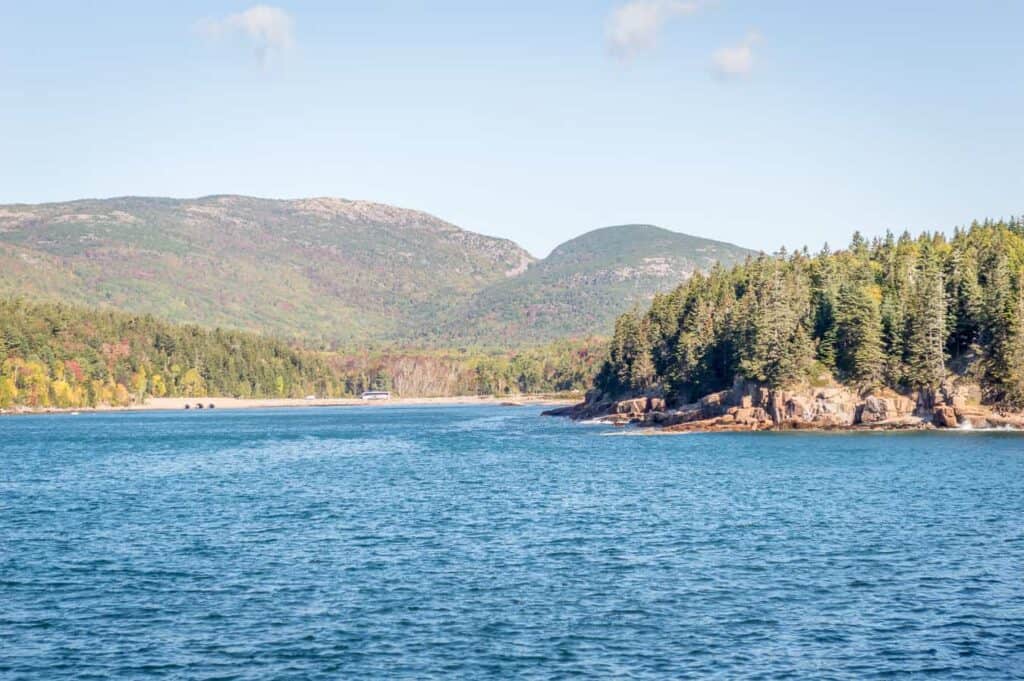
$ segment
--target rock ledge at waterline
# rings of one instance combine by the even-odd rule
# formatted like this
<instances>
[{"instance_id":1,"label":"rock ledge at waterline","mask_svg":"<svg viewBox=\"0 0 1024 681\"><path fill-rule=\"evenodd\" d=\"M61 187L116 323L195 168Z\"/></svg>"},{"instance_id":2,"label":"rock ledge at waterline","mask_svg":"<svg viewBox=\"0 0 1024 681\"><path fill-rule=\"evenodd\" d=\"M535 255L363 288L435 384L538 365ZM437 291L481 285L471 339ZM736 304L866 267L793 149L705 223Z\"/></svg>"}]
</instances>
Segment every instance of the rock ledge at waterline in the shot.
<instances>
[{"instance_id":1,"label":"rock ledge at waterline","mask_svg":"<svg viewBox=\"0 0 1024 681\"><path fill-rule=\"evenodd\" d=\"M804 387L789 389L771 389L752 382L738 382L731 389L709 394L694 402L670 408L661 396L643 396L615 400L591 392L583 403L544 412L548 416L564 416L579 420L595 420L616 425L634 424L670 432L817 430L919 430L939 428L952 429L1024 429L1024 414L981 405L978 388L970 384L948 385L934 393L921 392L905 395L886 390L860 393L844 386Z\"/></svg>"}]
</instances>

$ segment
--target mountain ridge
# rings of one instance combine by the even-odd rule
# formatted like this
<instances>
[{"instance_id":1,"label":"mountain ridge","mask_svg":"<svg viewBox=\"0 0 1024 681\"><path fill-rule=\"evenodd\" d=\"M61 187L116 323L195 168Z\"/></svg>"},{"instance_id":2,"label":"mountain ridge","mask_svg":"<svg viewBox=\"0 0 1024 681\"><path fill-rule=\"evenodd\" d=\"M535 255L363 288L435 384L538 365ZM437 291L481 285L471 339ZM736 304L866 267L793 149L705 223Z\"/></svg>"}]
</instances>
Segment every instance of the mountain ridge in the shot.
<instances>
[{"instance_id":1,"label":"mountain ridge","mask_svg":"<svg viewBox=\"0 0 1024 681\"><path fill-rule=\"evenodd\" d=\"M154 314L172 321L218 326L332 344L376 342L437 345L451 342L494 346L606 333L614 317L629 306L675 286L697 269L707 269L714 261L736 262L752 252L733 245L641 224L603 227L570 239L539 260L512 240L472 232L423 211L367 201L327 197L269 199L231 194L215 194L193 199L131 196L43 203L0 205L0 293Z\"/></svg>"},{"instance_id":2,"label":"mountain ridge","mask_svg":"<svg viewBox=\"0 0 1024 681\"><path fill-rule=\"evenodd\" d=\"M649 302L655 293L670 291L697 271L710 269L717 261L727 265L735 264L754 252L729 244L686 234L651 225L631 224L597 228L560 244L545 258L535 261L520 276L495 283L474 295L461 310L461 319L443 326L445 336L477 341L488 336L509 336L542 343L564 336L582 336L601 330L611 329L617 314L637 304ZM470 318L470 333L461 333L458 327Z\"/></svg>"}]
</instances>

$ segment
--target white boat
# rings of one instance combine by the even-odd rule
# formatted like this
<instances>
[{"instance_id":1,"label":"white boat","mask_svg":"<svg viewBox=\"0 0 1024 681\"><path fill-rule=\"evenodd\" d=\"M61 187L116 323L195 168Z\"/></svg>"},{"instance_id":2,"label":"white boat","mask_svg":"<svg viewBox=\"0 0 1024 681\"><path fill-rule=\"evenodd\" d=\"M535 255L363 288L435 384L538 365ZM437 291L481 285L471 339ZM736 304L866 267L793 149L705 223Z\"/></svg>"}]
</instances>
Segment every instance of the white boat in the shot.
<instances>
[{"instance_id":1,"label":"white boat","mask_svg":"<svg viewBox=\"0 0 1024 681\"><path fill-rule=\"evenodd\" d=\"M364 392L360 395L360 399L365 400L391 400L391 394L387 391L381 391L373 390Z\"/></svg>"}]
</instances>

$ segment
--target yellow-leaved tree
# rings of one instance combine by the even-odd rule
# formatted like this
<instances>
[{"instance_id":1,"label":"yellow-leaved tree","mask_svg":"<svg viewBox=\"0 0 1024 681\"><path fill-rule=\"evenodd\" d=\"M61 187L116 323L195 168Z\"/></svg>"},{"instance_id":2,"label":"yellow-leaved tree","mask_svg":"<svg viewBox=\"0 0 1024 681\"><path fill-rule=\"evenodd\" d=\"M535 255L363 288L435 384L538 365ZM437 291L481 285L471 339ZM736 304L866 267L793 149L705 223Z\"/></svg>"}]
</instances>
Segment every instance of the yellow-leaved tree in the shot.
<instances>
[{"instance_id":1,"label":"yellow-leaved tree","mask_svg":"<svg viewBox=\"0 0 1024 681\"><path fill-rule=\"evenodd\" d=\"M140 367L137 371L132 373L130 381L131 388L140 402L144 399L147 387L149 382L146 371L144 367Z\"/></svg>"},{"instance_id":2,"label":"yellow-leaved tree","mask_svg":"<svg viewBox=\"0 0 1024 681\"><path fill-rule=\"evenodd\" d=\"M131 396L127 387L120 383L117 383L113 389L114 396L113 399L113 404L120 406L128 406L131 402Z\"/></svg>"},{"instance_id":3,"label":"yellow-leaved tree","mask_svg":"<svg viewBox=\"0 0 1024 681\"><path fill-rule=\"evenodd\" d=\"M0 376L0 408L8 408L14 405L18 395L18 391L14 379L11 377Z\"/></svg>"},{"instance_id":4,"label":"yellow-leaved tree","mask_svg":"<svg viewBox=\"0 0 1024 681\"><path fill-rule=\"evenodd\" d=\"M75 402L75 397L69 383L62 378L52 381L50 388L53 398L53 404L58 407L62 408L66 408L74 406L78 406Z\"/></svg>"},{"instance_id":5,"label":"yellow-leaved tree","mask_svg":"<svg viewBox=\"0 0 1024 681\"><path fill-rule=\"evenodd\" d=\"M154 374L150 380L150 393L155 397L164 397L167 393L166 383L160 374Z\"/></svg>"},{"instance_id":6,"label":"yellow-leaved tree","mask_svg":"<svg viewBox=\"0 0 1024 681\"><path fill-rule=\"evenodd\" d=\"M204 379L197 369L191 367L183 375L181 381L181 390L183 395L187 397L200 397L206 395L206 387Z\"/></svg>"},{"instance_id":7,"label":"yellow-leaved tree","mask_svg":"<svg viewBox=\"0 0 1024 681\"><path fill-rule=\"evenodd\" d=\"M20 388L24 391L25 401L30 407L47 407L51 405L50 396L50 381L46 366L37 361L29 361L24 364L19 373Z\"/></svg>"}]
</instances>

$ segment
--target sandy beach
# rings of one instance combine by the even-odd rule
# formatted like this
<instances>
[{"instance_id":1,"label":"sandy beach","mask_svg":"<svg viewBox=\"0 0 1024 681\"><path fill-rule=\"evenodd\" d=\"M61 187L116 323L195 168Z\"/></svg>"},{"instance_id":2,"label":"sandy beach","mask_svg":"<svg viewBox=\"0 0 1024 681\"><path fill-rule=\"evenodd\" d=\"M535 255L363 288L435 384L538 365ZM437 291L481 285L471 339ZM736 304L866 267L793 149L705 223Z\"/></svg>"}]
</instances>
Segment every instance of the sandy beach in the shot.
<instances>
[{"instance_id":1,"label":"sandy beach","mask_svg":"<svg viewBox=\"0 0 1024 681\"><path fill-rule=\"evenodd\" d=\"M457 396L451 397L417 398L394 398L387 400L363 400L358 398L316 399L249 399L208 397L204 398L151 398L144 404L127 408L138 410L182 410L188 405L193 408L198 404L202 404L206 409L212 404L218 409L274 408L297 407L385 407L392 406L497 405L504 404L509 406L558 404L573 402L571 400L548 398L541 396L526 396L511 398L499 398L491 396Z\"/></svg>"},{"instance_id":2,"label":"sandy beach","mask_svg":"<svg viewBox=\"0 0 1024 681\"><path fill-rule=\"evenodd\" d=\"M381 408L403 406L446 406L469 405L540 406L573 404L577 399L538 395L503 397L483 396L422 397L412 398L394 397L388 400L363 400L359 398L336 398L310 399L294 398L272 399L245 399L228 397L174 398L149 398L144 403L120 407L102 406L95 408L71 408L67 409L53 408L37 409L17 408L0 412L4 414L20 414L126 411L163 411L195 409L201 404L203 409L246 409L332 407L364 407Z\"/></svg>"}]
</instances>

